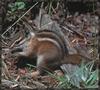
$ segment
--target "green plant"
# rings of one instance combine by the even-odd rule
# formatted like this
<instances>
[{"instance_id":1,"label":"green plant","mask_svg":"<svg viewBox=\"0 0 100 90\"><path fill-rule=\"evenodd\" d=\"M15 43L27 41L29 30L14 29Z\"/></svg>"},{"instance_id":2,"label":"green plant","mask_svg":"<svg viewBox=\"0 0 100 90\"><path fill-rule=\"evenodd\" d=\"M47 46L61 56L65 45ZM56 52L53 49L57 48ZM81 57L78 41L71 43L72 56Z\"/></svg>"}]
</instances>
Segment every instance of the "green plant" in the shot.
<instances>
[{"instance_id":1,"label":"green plant","mask_svg":"<svg viewBox=\"0 0 100 90\"><path fill-rule=\"evenodd\" d=\"M53 2L53 0L47 0L49 1L48 4L49 8L48 6L48 14L51 15L51 11Z\"/></svg>"},{"instance_id":2,"label":"green plant","mask_svg":"<svg viewBox=\"0 0 100 90\"><path fill-rule=\"evenodd\" d=\"M8 5L8 6L10 10L10 11L15 12L13 11L25 9L25 3L21 1L19 2L20 1L13 3L12 3Z\"/></svg>"},{"instance_id":3,"label":"green plant","mask_svg":"<svg viewBox=\"0 0 100 90\"><path fill-rule=\"evenodd\" d=\"M59 0L47 0L47 4L46 9L48 14L51 15L52 15L53 11L53 9L56 5L57 8L57 2L58 4ZM54 5L53 6L53 4L54 4Z\"/></svg>"},{"instance_id":4,"label":"green plant","mask_svg":"<svg viewBox=\"0 0 100 90\"><path fill-rule=\"evenodd\" d=\"M96 70L92 70L93 68L94 62L93 61L86 64L86 65L83 63L80 65L81 66L76 68L76 66L72 68L73 70L74 71L70 73L70 69L68 74L68 66L66 70L66 68L62 68L62 69L65 73L64 77L62 77L64 78L60 77L58 79L60 82L58 86L64 88L74 88L72 87L76 88L74 87L79 88L98 88L98 83L99 79L98 72L98 67ZM62 67L64 67L63 65Z\"/></svg>"},{"instance_id":5,"label":"green plant","mask_svg":"<svg viewBox=\"0 0 100 90\"><path fill-rule=\"evenodd\" d=\"M13 21L20 17L24 12L26 8L26 6L25 2L20 0L21 1L17 1L13 3L9 3L8 6L9 10L7 12L7 17L6 18L7 20L12 22Z\"/></svg>"},{"instance_id":6,"label":"green plant","mask_svg":"<svg viewBox=\"0 0 100 90\"><path fill-rule=\"evenodd\" d=\"M68 65L66 64L62 65L61 68L65 74L63 75L65 76L57 76L54 74L46 70L44 70L48 75L54 78L58 81L59 81L59 83L57 87L64 88L62 89L73 88L71 89L75 88L73 89L78 88L98 88L98 83L99 79L98 72L99 72L98 68L94 70L93 71L94 61L92 61L86 64L82 62L80 66L79 67L75 65L68 64ZM35 66L31 65L28 64L29 67L33 67L33 68L35 67L36 68Z\"/></svg>"}]
</instances>

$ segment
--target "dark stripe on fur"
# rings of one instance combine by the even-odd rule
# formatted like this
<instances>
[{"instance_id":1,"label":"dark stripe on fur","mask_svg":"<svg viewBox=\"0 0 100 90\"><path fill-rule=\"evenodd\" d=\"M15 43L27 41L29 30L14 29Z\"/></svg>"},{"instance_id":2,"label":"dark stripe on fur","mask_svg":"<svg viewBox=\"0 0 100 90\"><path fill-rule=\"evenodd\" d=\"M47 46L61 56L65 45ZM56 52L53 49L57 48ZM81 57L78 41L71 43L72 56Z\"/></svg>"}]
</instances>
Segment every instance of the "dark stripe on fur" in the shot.
<instances>
[{"instance_id":1,"label":"dark stripe on fur","mask_svg":"<svg viewBox=\"0 0 100 90\"><path fill-rule=\"evenodd\" d=\"M68 51L65 39L64 40L64 36L63 36L59 33L56 32L58 31L46 30L47 29L39 31L36 33L37 38L38 37L42 37L40 38L45 37L47 37L53 39L59 43L61 47L62 51L62 53L63 53L67 55L68 53Z\"/></svg>"}]
</instances>

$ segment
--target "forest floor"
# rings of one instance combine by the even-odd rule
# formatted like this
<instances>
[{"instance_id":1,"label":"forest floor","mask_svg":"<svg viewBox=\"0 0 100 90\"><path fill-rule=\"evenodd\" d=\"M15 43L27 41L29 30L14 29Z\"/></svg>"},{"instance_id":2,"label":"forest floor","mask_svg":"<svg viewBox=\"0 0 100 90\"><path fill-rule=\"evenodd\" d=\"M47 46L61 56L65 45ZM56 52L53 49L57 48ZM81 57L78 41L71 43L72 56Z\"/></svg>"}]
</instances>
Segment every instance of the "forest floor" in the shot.
<instances>
[{"instance_id":1,"label":"forest floor","mask_svg":"<svg viewBox=\"0 0 100 90\"><path fill-rule=\"evenodd\" d=\"M55 23L61 27L58 27L57 25L56 29L59 28L64 34L67 40L68 38L69 42L73 49L72 51L69 50L70 53L76 53L73 51L77 49L82 55L86 57L90 57L97 61L98 57L98 38L97 34L98 34L99 27L98 22L99 24L99 17L96 15L89 12L88 12L84 14L78 14L78 12L74 13L76 14L66 16L66 17L61 16L61 14L60 12L56 12L54 15L53 13L51 17L50 15L50 18L44 16L47 15L49 14L44 14L44 15L43 21L45 22L49 21L50 22L57 22ZM2 50L2 73L1 78L2 76L1 83L2 81L1 90L25 90L29 89L36 90L38 87L38 90L50 88L57 88L60 82L55 78L51 75L49 74L42 76L41 75L36 78L34 78L29 75L30 73L31 72L35 70L35 69L30 66L26 67L22 69L17 69L16 65L15 63L17 62L16 57L12 56L8 49L10 45L12 45L11 41L15 41L15 39L13 40L5 40L6 44L11 43L11 44L7 46L4 42L2 45L3 49ZM37 23L35 18L35 20L28 19L28 23L34 28L38 27L36 26L38 22ZM45 27L45 26L42 28L52 28L50 27ZM54 74L53 72L53 75L56 75L56 70ZM35 26L32 24L35 23ZM49 26L49 25L50 24L46 25ZM52 20L49 20L50 19Z\"/></svg>"}]
</instances>

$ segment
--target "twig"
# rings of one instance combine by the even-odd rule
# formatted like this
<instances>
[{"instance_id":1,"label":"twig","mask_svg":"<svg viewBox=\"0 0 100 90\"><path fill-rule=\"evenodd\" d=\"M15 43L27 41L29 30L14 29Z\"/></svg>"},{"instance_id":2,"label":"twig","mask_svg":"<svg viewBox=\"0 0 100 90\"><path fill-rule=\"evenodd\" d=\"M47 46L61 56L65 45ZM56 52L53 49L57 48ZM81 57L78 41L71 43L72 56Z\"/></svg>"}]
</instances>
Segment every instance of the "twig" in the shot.
<instances>
[{"instance_id":1,"label":"twig","mask_svg":"<svg viewBox=\"0 0 100 90\"><path fill-rule=\"evenodd\" d=\"M49 5L49 10L48 14L51 15L51 12L53 1L50 0Z\"/></svg>"},{"instance_id":2,"label":"twig","mask_svg":"<svg viewBox=\"0 0 100 90\"><path fill-rule=\"evenodd\" d=\"M63 29L69 31L70 32L74 32L72 30L67 28L64 26L62 26Z\"/></svg>"},{"instance_id":3,"label":"twig","mask_svg":"<svg viewBox=\"0 0 100 90\"><path fill-rule=\"evenodd\" d=\"M39 18L38 29L42 28L41 27L41 23L43 11L42 10L44 3L45 2L42 2L41 7L39 13Z\"/></svg>"},{"instance_id":4,"label":"twig","mask_svg":"<svg viewBox=\"0 0 100 90\"><path fill-rule=\"evenodd\" d=\"M57 13L56 10L52 7L53 12L56 14Z\"/></svg>"},{"instance_id":5,"label":"twig","mask_svg":"<svg viewBox=\"0 0 100 90\"><path fill-rule=\"evenodd\" d=\"M19 74L15 80L16 81L18 81L20 79L20 75Z\"/></svg>"},{"instance_id":6,"label":"twig","mask_svg":"<svg viewBox=\"0 0 100 90\"><path fill-rule=\"evenodd\" d=\"M56 8L54 9L58 10L60 4L59 3L58 1Z\"/></svg>"},{"instance_id":7,"label":"twig","mask_svg":"<svg viewBox=\"0 0 100 90\"><path fill-rule=\"evenodd\" d=\"M20 87L15 90L19 90L21 87L21 90L34 90L32 89L36 90L35 89L25 85L23 85L18 82L11 81L3 79L1 80L2 84L1 86L5 86L11 89L12 90L17 87L19 86Z\"/></svg>"},{"instance_id":8,"label":"twig","mask_svg":"<svg viewBox=\"0 0 100 90\"><path fill-rule=\"evenodd\" d=\"M17 84L19 83L11 81L3 79L2 78L1 82L3 86L5 86L10 87L12 85Z\"/></svg>"},{"instance_id":9,"label":"twig","mask_svg":"<svg viewBox=\"0 0 100 90\"><path fill-rule=\"evenodd\" d=\"M10 78L10 74L8 70L8 68L5 62L4 61L3 59L2 61L2 65L3 67L2 68L6 78Z\"/></svg>"},{"instance_id":10,"label":"twig","mask_svg":"<svg viewBox=\"0 0 100 90\"><path fill-rule=\"evenodd\" d=\"M29 11L27 11L16 21L4 32L1 36L3 37L1 38L4 38L4 34L10 30L13 26L25 16L30 10L38 4L38 2L37 2L29 9L27 10Z\"/></svg>"},{"instance_id":11,"label":"twig","mask_svg":"<svg viewBox=\"0 0 100 90\"><path fill-rule=\"evenodd\" d=\"M15 41L10 47L11 48L18 42L23 38L21 37L20 37L16 40Z\"/></svg>"},{"instance_id":12,"label":"twig","mask_svg":"<svg viewBox=\"0 0 100 90\"><path fill-rule=\"evenodd\" d=\"M4 43L5 45L9 45L2 39L1 38L2 43Z\"/></svg>"},{"instance_id":13,"label":"twig","mask_svg":"<svg viewBox=\"0 0 100 90\"><path fill-rule=\"evenodd\" d=\"M48 87L43 84L37 81L33 81L32 83L36 85L37 85L38 88L46 88Z\"/></svg>"}]
</instances>

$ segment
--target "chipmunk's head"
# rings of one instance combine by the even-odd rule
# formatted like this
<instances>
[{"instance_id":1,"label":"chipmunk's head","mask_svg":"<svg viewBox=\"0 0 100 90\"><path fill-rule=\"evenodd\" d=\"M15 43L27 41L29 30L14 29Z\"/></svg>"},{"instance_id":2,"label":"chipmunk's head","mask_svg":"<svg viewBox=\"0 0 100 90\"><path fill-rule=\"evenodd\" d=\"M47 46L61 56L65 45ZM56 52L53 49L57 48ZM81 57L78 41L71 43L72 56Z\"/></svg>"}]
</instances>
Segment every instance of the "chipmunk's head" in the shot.
<instances>
[{"instance_id":1,"label":"chipmunk's head","mask_svg":"<svg viewBox=\"0 0 100 90\"><path fill-rule=\"evenodd\" d=\"M35 38L35 33L34 32L30 32L27 36L26 38L25 38L16 45L18 46L16 46L11 49L11 53L16 56L22 56L20 55L25 56L30 56L28 55L32 54L33 50L34 51L33 49L35 48L37 41L36 36Z\"/></svg>"}]
</instances>

